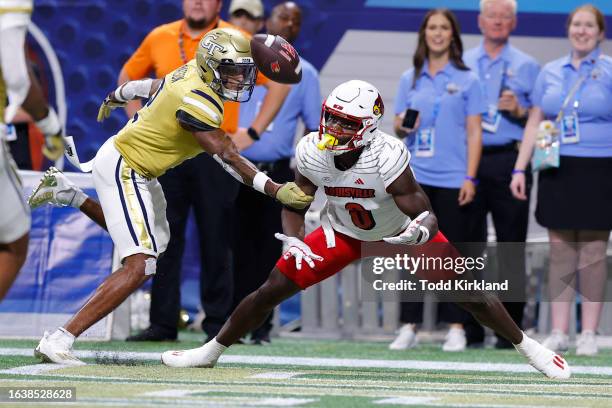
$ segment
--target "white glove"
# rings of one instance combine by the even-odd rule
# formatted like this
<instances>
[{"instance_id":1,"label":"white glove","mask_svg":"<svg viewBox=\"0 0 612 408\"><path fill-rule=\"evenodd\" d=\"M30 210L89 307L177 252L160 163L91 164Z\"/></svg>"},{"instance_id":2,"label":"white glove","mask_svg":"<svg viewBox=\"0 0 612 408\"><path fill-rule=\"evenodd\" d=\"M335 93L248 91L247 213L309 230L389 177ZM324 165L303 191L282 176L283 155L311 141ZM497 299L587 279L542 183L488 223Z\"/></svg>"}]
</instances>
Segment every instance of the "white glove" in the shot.
<instances>
[{"instance_id":1,"label":"white glove","mask_svg":"<svg viewBox=\"0 0 612 408\"><path fill-rule=\"evenodd\" d=\"M297 270L301 270L302 260L305 260L308 265L312 268L316 267L313 260L322 261L324 258L318 255L314 254L309 246L298 238L290 237L280 233L275 233L275 238L282 241L286 245L287 249L283 255L283 259L288 260L292 255L295 259L295 263Z\"/></svg>"},{"instance_id":2,"label":"white glove","mask_svg":"<svg viewBox=\"0 0 612 408\"><path fill-rule=\"evenodd\" d=\"M408 227L398 236L382 238L384 241L393 244L418 245L422 244L428 241L429 237L429 229L419 224L429 215L429 211L425 211L419 215L409 223Z\"/></svg>"}]
</instances>

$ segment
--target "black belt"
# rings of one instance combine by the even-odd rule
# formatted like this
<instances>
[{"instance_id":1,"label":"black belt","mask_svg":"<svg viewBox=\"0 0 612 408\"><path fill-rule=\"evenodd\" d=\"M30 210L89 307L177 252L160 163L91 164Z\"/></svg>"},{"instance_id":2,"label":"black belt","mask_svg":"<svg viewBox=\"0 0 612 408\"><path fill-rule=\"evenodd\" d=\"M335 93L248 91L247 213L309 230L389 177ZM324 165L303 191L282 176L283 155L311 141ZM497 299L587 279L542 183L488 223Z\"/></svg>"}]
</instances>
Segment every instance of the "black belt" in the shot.
<instances>
[{"instance_id":1,"label":"black belt","mask_svg":"<svg viewBox=\"0 0 612 408\"><path fill-rule=\"evenodd\" d=\"M482 151L483 154L494 154L506 152L515 152L519 149L517 149L517 144L516 142L512 142L507 144L501 145L495 145L483 146Z\"/></svg>"},{"instance_id":2,"label":"black belt","mask_svg":"<svg viewBox=\"0 0 612 408\"><path fill-rule=\"evenodd\" d=\"M290 159L280 159L280 160L268 162L253 162L260 171L269 173L281 169L289 169Z\"/></svg>"}]
</instances>

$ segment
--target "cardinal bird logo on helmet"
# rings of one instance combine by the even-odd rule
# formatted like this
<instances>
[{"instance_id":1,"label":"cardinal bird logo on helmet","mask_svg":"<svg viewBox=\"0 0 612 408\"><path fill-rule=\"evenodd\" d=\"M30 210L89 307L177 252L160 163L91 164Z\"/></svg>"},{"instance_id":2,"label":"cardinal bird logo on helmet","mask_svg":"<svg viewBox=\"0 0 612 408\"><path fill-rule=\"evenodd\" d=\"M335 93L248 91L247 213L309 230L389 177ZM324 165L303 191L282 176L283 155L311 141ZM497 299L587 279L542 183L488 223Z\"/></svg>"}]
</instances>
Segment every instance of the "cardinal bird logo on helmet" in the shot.
<instances>
[{"instance_id":1,"label":"cardinal bird logo on helmet","mask_svg":"<svg viewBox=\"0 0 612 408\"><path fill-rule=\"evenodd\" d=\"M384 105L382 101L382 99L379 95L375 102L373 107L373 111L374 115L379 116L381 116L384 112Z\"/></svg>"}]
</instances>

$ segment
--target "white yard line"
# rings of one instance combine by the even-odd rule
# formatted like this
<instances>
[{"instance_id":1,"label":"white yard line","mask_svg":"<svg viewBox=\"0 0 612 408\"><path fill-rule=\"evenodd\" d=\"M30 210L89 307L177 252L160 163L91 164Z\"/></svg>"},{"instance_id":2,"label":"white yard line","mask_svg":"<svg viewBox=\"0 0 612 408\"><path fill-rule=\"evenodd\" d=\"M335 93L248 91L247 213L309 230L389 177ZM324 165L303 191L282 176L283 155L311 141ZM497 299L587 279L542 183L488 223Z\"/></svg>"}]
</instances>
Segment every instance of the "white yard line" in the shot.
<instances>
[{"instance_id":1,"label":"white yard line","mask_svg":"<svg viewBox=\"0 0 612 408\"><path fill-rule=\"evenodd\" d=\"M28 375L42 375L48 372L64 368L69 367L68 365L50 364L36 364L34 365L22 366L8 369L0 370L0 374Z\"/></svg>"},{"instance_id":2,"label":"white yard line","mask_svg":"<svg viewBox=\"0 0 612 408\"><path fill-rule=\"evenodd\" d=\"M301 357L274 356L222 355L218 363L225 363L255 365L262 365L320 367L364 368L383 368L417 370L430 370L488 372L521 373L533 373L537 371L527 364L501 363L477 363L438 361L355 359L325 358ZM160 361L161 353L153 352L118 352L83 350L78 350L73 353L79 358L92 358L107 359L115 361L128 360L153 361ZM612 376L612 367L584 366L572 366L572 373L577 374L586 374ZM21 348L0 348L0 355L13 356L32 356L32 350Z\"/></svg>"},{"instance_id":3,"label":"white yard line","mask_svg":"<svg viewBox=\"0 0 612 408\"><path fill-rule=\"evenodd\" d=\"M289 379L304 373L293 372L275 371L273 372L266 372L253 375L248 377L249 378L260 379Z\"/></svg>"},{"instance_id":4,"label":"white yard line","mask_svg":"<svg viewBox=\"0 0 612 408\"><path fill-rule=\"evenodd\" d=\"M440 398L432 397L408 396L410 397L401 396L403 397L394 397L376 400L371 403L376 404L383 404L388 405L386 404L397 405L413 405L430 403L434 401L438 400Z\"/></svg>"}]
</instances>

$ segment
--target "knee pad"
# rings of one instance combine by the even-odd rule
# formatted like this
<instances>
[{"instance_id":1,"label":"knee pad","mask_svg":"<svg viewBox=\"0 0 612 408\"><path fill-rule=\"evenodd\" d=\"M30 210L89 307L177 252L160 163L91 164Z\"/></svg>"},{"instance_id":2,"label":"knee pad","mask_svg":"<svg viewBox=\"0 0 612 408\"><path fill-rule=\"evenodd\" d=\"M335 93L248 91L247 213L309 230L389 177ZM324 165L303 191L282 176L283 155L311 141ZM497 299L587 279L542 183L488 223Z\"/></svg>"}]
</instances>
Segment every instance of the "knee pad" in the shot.
<instances>
[{"instance_id":1,"label":"knee pad","mask_svg":"<svg viewBox=\"0 0 612 408\"><path fill-rule=\"evenodd\" d=\"M155 275L156 273L157 258L147 258L145 261L145 271L144 269L145 276Z\"/></svg>"}]
</instances>

